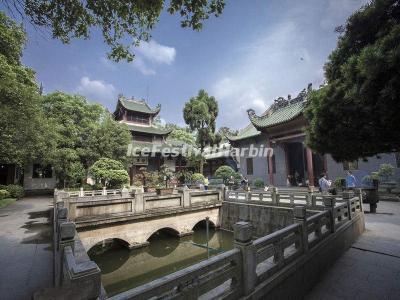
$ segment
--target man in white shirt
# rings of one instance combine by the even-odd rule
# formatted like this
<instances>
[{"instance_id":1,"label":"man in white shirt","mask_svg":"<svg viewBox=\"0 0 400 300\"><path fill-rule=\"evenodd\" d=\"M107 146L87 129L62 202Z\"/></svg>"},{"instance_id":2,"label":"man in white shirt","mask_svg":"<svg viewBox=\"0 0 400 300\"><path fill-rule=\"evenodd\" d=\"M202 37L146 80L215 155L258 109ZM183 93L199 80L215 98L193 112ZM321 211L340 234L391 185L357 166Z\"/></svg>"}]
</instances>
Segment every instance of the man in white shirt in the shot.
<instances>
[{"instance_id":1,"label":"man in white shirt","mask_svg":"<svg viewBox=\"0 0 400 300\"><path fill-rule=\"evenodd\" d=\"M321 177L318 182L319 182L319 185L320 189L323 194L327 194L329 192L329 188L330 188L332 183L331 180L327 180L326 178L326 174L324 173L320 175L322 176Z\"/></svg>"}]
</instances>

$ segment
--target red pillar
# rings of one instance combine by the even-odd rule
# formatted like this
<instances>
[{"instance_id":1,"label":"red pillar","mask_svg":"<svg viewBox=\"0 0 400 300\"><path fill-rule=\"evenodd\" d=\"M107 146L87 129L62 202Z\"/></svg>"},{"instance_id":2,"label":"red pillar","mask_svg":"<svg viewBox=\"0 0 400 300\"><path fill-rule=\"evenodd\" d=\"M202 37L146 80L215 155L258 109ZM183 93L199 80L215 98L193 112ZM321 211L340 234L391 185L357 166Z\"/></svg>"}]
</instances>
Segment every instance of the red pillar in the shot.
<instances>
[{"instance_id":1,"label":"red pillar","mask_svg":"<svg viewBox=\"0 0 400 300\"><path fill-rule=\"evenodd\" d=\"M306 149L307 163L307 169L309 184L309 186L314 186L314 179L313 168L312 151L311 149L307 147Z\"/></svg>"},{"instance_id":2,"label":"red pillar","mask_svg":"<svg viewBox=\"0 0 400 300\"><path fill-rule=\"evenodd\" d=\"M273 167L273 162L271 153L269 150L268 157L269 175L269 179L270 185L274 185ZM272 149L272 145L270 139L268 142L268 147Z\"/></svg>"}]
</instances>

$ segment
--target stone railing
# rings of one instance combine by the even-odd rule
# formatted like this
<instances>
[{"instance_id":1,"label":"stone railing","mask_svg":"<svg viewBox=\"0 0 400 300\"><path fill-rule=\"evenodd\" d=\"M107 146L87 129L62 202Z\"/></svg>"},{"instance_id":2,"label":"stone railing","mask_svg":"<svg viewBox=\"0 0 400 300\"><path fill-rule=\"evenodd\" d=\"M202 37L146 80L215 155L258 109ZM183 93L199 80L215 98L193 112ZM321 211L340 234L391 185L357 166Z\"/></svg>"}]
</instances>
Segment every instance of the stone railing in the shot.
<instances>
[{"instance_id":1,"label":"stone railing","mask_svg":"<svg viewBox=\"0 0 400 300\"><path fill-rule=\"evenodd\" d=\"M77 234L75 223L70 221L68 217L68 209L63 207L62 202L60 202L54 207L53 216L54 267L54 287L40 290L34 294L34 299L91 299L104 298L105 294L101 282L101 271L95 262L90 260Z\"/></svg>"},{"instance_id":2,"label":"stone railing","mask_svg":"<svg viewBox=\"0 0 400 300\"><path fill-rule=\"evenodd\" d=\"M221 298L226 299L238 299L242 292L241 288L242 276L242 262L241 251L238 249L234 249L169 275L163 277L152 282L136 288L127 291L110 298L111 299L197 299L202 295L206 295L210 293L205 299ZM222 288L212 293L209 292L222 286Z\"/></svg>"},{"instance_id":3,"label":"stone railing","mask_svg":"<svg viewBox=\"0 0 400 300\"><path fill-rule=\"evenodd\" d=\"M235 249L216 256L210 259L112 297L113 300L126 299L149 299L192 298L196 299L200 296L204 299L214 298L223 299L258 299L265 298L271 295L271 299L280 298L276 295L283 292L279 286L289 286L289 290L300 288L303 293L314 284L321 273L340 254L345 251L364 229L364 222L360 197L347 197L338 204L333 196L326 196L323 200L323 211L317 212L309 216L306 205L293 207L294 223L282 229L252 241L252 225L248 222L240 221L234 225L234 243ZM310 275L310 280L297 285L293 284L292 280ZM295 298L301 299L305 294L297 294Z\"/></svg>"},{"instance_id":4,"label":"stone railing","mask_svg":"<svg viewBox=\"0 0 400 300\"><path fill-rule=\"evenodd\" d=\"M173 210L183 210L199 208L206 206L221 204L224 191L220 190L201 191L184 189L168 195L159 196L154 193L144 193L139 190L133 193L123 190L120 195L116 194L85 196L73 196L62 191L55 191L55 204L59 203L63 203L63 207L68 208L70 220L75 221L79 219L86 219L95 218L103 216L109 216L121 217L135 215L140 215L157 212L165 212Z\"/></svg>"},{"instance_id":5,"label":"stone railing","mask_svg":"<svg viewBox=\"0 0 400 300\"><path fill-rule=\"evenodd\" d=\"M344 192L339 195L324 195L318 192L304 190L282 189L272 188L268 191L257 190L248 192L241 190L226 190L224 201L246 202L255 204L288 207L293 207L299 205L304 205L310 208L317 209L322 209L324 198L329 197L333 198L338 202L346 201L349 197L354 196L362 200L362 191L357 189L352 192Z\"/></svg>"}]
</instances>

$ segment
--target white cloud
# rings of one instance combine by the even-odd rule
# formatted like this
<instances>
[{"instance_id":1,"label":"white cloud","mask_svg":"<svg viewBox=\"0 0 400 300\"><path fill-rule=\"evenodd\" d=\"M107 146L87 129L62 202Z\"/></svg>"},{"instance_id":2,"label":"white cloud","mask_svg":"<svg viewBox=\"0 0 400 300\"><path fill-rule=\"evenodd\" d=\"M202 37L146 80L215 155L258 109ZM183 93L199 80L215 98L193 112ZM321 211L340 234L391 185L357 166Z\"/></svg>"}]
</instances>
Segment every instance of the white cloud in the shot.
<instances>
[{"instance_id":1,"label":"white cloud","mask_svg":"<svg viewBox=\"0 0 400 300\"><path fill-rule=\"evenodd\" d=\"M366 2L366 0L340 0L339 2L347 4L338 7L334 0L327 1L305 0L295 5L290 1L284 1L285 5L284 14L280 18L280 22L265 27L266 29L251 40L242 49L236 49L235 56L229 59L235 63L223 69L224 73L219 76L211 88L211 93L219 101L220 109L219 126L228 126L237 129L249 123L246 111L249 107L255 109L257 114L262 114L276 97L290 95L295 96L310 83L317 88L323 81L323 67L328 55L335 48L337 35L334 31L335 26L342 24L351 13Z\"/></svg>"},{"instance_id":2,"label":"white cloud","mask_svg":"<svg viewBox=\"0 0 400 300\"><path fill-rule=\"evenodd\" d=\"M133 66L139 70L143 75L155 75L156 73L157 72L153 69L147 66L143 59L141 57L137 56L136 56L133 62Z\"/></svg>"},{"instance_id":3,"label":"white cloud","mask_svg":"<svg viewBox=\"0 0 400 300\"><path fill-rule=\"evenodd\" d=\"M175 48L167 46L162 45L153 39L148 42L142 41L137 49L137 52L140 53L143 57L152 62L162 64L167 64L169 65L175 60L176 52Z\"/></svg>"},{"instance_id":4,"label":"white cloud","mask_svg":"<svg viewBox=\"0 0 400 300\"><path fill-rule=\"evenodd\" d=\"M77 88L76 91L92 100L94 100L106 104L111 101L115 101L116 94L116 90L113 85L100 80L91 80L89 77L85 76L80 79L80 83Z\"/></svg>"},{"instance_id":5,"label":"white cloud","mask_svg":"<svg viewBox=\"0 0 400 300\"><path fill-rule=\"evenodd\" d=\"M159 44L158 42L153 39L148 42L142 41L139 46L133 49L136 55L132 64L132 66L139 70L143 75L156 75L155 66L163 64L170 65L174 62L176 55L176 50L175 48Z\"/></svg>"}]
</instances>

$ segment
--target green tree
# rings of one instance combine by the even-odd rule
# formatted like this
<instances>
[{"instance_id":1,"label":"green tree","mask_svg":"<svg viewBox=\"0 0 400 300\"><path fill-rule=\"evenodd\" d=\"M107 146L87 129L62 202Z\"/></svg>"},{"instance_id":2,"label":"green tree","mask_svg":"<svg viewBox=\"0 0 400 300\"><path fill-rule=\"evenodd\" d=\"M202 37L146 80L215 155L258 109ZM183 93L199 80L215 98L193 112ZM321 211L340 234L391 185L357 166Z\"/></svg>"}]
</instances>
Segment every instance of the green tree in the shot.
<instances>
[{"instance_id":1,"label":"green tree","mask_svg":"<svg viewBox=\"0 0 400 300\"><path fill-rule=\"evenodd\" d=\"M223 179L224 183L226 184L232 176L236 180L240 179L240 174L234 171L234 169L229 166L220 166L215 172L215 177L218 178Z\"/></svg>"},{"instance_id":2,"label":"green tree","mask_svg":"<svg viewBox=\"0 0 400 300\"><path fill-rule=\"evenodd\" d=\"M192 131L196 131L197 136L196 138L196 142L201 152L203 155L204 148L208 145L213 145L218 142L218 138L215 134L216 123L216 119L218 115L218 104L216 100L213 96L209 96L204 90L200 90L197 96L190 99L185 105L183 113L185 121ZM204 159L202 154L199 166L199 172L203 174L203 169Z\"/></svg>"},{"instance_id":3,"label":"green tree","mask_svg":"<svg viewBox=\"0 0 400 300\"><path fill-rule=\"evenodd\" d=\"M307 141L310 147L321 154L330 153L336 161L350 161L384 152L400 151L400 103L399 99L400 91L400 4L394 0L375 0L353 14L342 28L337 47L330 55L325 67L326 85L310 94L308 107L305 114L309 122L307 130Z\"/></svg>"},{"instance_id":4,"label":"green tree","mask_svg":"<svg viewBox=\"0 0 400 300\"><path fill-rule=\"evenodd\" d=\"M121 188L125 184L129 184L129 176L124 166L121 162L107 158L101 158L93 164L90 169L90 173L97 182L108 188Z\"/></svg>"},{"instance_id":5,"label":"green tree","mask_svg":"<svg viewBox=\"0 0 400 300\"><path fill-rule=\"evenodd\" d=\"M119 160L126 164L126 157L127 147L130 141L130 136L129 132L125 126L111 119L110 115L101 105L89 103L86 98L78 95L71 95L60 92L56 92L43 97L43 107L45 112L46 118L52 122L57 135L56 140L57 147L52 157L52 161L58 178L65 184L78 178L77 174L81 174L78 166L81 165L84 170L86 175L90 166L101 157L109 158Z\"/></svg>"},{"instance_id":6,"label":"green tree","mask_svg":"<svg viewBox=\"0 0 400 300\"><path fill-rule=\"evenodd\" d=\"M57 0L48 1L44 0L4 0L6 7L15 15L19 15L34 25L48 28L52 33L52 37L60 40L64 43L69 43L72 38L90 38L92 29L96 27L101 30L104 41L111 49L107 56L117 61L121 59L133 60L132 46L137 46L140 42L149 40L151 31L158 22L161 12L165 9L171 14L179 14L181 18L181 26L190 28L194 30L200 30L204 21L211 15L218 17L222 12L224 7L224 0L206 0L202 1L182 0L137 0L123 1L103 0L73 1Z\"/></svg>"},{"instance_id":7,"label":"green tree","mask_svg":"<svg viewBox=\"0 0 400 300\"><path fill-rule=\"evenodd\" d=\"M44 116L42 111L38 86L35 81L35 75L33 70L22 65L21 61L22 51L26 40L25 31L1 12L0 13L0 128L0 161L3 163L15 164L22 166L31 160L35 160L40 161L47 157L54 147L54 142L52 127Z\"/></svg>"},{"instance_id":8,"label":"green tree","mask_svg":"<svg viewBox=\"0 0 400 300\"><path fill-rule=\"evenodd\" d=\"M181 141L187 144L187 145L194 146L196 145L196 140L194 135L192 135L194 134L185 130L186 129L176 128L178 129L174 129L168 136L167 141L172 141L174 140Z\"/></svg>"},{"instance_id":9,"label":"green tree","mask_svg":"<svg viewBox=\"0 0 400 300\"><path fill-rule=\"evenodd\" d=\"M125 124L115 121L113 117L106 112L104 112L104 116L99 124L96 128L89 144L90 150L94 155L96 160L102 157L110 158L115 160L122 161L126 166L128 162L127 151L127 147L132 140L132 136L129 130Z\"/></svg>"}]
</instances>

